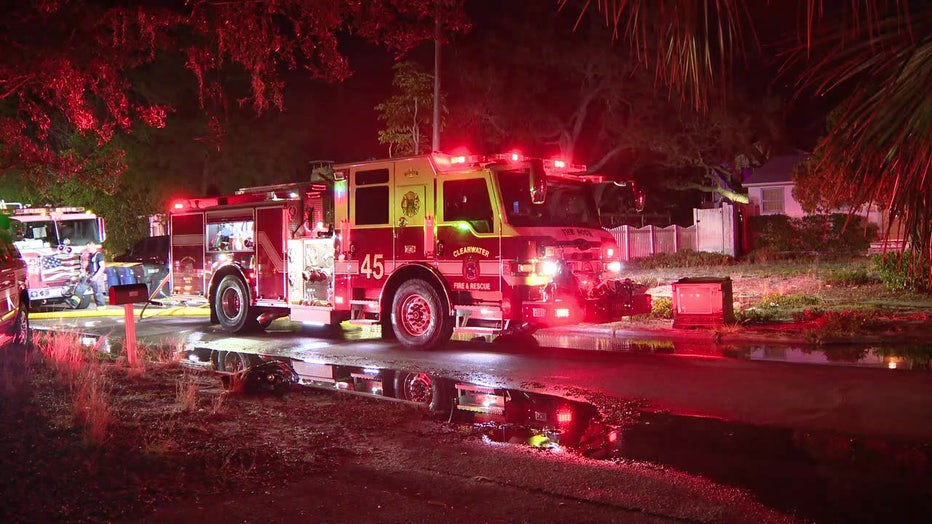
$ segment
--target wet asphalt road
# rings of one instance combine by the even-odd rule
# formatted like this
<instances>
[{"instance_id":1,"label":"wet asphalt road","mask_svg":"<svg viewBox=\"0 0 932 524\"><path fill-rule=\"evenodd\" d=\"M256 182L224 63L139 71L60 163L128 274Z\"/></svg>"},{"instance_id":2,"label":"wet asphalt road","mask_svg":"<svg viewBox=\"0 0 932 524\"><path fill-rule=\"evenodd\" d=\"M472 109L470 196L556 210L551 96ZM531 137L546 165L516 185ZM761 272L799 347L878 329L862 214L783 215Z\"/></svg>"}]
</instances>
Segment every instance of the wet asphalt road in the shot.
<instances>
[{"instance_id":1,"label":"wet asphalt road","mask_svg":"<svg viewBox=\"0 0 932 524\"><path fill-rule=\"evenodd\" d=\"M312 328L277 321L267 333L246 337L230 337L209 324L202 312L187 311L164 317L165 311L152 310L136 324L139 343L180 345L286 356L311 362L421 371L482 385L556 394L584 400L612 399L645 407L637 423L623 431L614 460L645 461L696 474L721 483L750 490L761 502L806 519L828 522L922 521L932 510L932 373L875 366L836 366L728 357L716 347L696 347L670 352L668 346L643 345L594 332L589 336L551 331L538 336L539 347L523 341L454 341L436 352L415 352L382 340L368 328ZM124 315L120 309L55 318L33 318L35 329L73 329L87 334L106 335L113 345L121 343ZM788 349L774 347L765 351L785 355Z\"/></svg>"},{"instance_id":2,"label":"wet asphalt road","mask_svg":"<svg viewBox=\"0 0 932 524\"><path fill-rule=\"evenodd\" d=\"M539 347L523 341L483 342L455 341L434 352L416 352L382 340L367 328L338 329L300 326L280 321L273 324L268 332L251 336L229 336L207 322L204 312L188 308L169 315L165 310L147 309L145 318L135 321L139 343L185 344L219 349L288 356L315 362L418 370L474 383L580 397L593 392L619 399L644 401L651 410L739 421L752 424L838 432L848 434L932 442L932 373L881 368L815 365L724 357L710 348L689 354L644 352L599 333L589 336L551 332L539 337ZM102 314L90 311L71 316L36 315L31 322L36 329L74 329L120 340L124 334L122 308L111 308Z\"/></svg>"}]
</instances>

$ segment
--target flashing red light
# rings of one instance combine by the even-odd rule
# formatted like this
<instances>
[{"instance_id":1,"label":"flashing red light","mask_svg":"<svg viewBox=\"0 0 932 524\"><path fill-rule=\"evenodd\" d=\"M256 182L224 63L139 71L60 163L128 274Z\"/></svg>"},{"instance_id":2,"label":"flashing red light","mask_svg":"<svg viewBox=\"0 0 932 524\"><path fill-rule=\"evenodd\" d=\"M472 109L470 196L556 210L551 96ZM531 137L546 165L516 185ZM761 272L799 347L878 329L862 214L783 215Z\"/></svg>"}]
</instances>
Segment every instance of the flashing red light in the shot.
<instances>
[{"instance_id":1,"label":"flashing red light","mask_svg":"<svg viewBox=\"0 0 932 524\"><path fill-rule=\"evenodd\" d=\"M511 160L514 161L518 161L521 159L521 155L517 153L511 153Z\"/></svg>"},{"instance_id":2,"label":"flashing red light","mask_svg":"<svg viewBox=\"0 0 932 524\"><path fill-rule=\"evenodd\" d=\"M173 204L173 208L177 210L184 209L184 207L185 207L183 202L176 202Z\"/></svg>"},{"instance_id":3,"label":"flashing red light","mask_svg":"<svg viewBox=\"0 0 932 524\"><path fill-rule=\"evenodd\" d=\"M466 160L466 156L460 155L462 156L455 156L451 158L450 163L453 164L465 164Z\"/></svg>"},{"instance_id":4,"label":"flashing red light","mask_svg":"<svg viewBox=\"0 0 932 524\"><path fill-rule=\"evenodd\" d=\"M556 420L558 424L567 424L571 423L573 419L573 415L571 410L567 408L562 408L556 412Z\"/></svg>"},{"instance_id":5,"label":"flashing red light","mask_svg":"<svg viewBox=\"0 0 932 524\"><path fill-rule=\"evenodd\" d=\"M615 443L618 439L618 435L617 431L613 430L608 433L608 441L611 443Z\"/></svg>"},{"instance_id":6,"label":"flashing red light","mask_svg":"<svg viewBox=\"0 0 932 524\"><path fill-rule=\"evenodd\" d=\"M557 168L564 168L566 167L566 163L564 161L560 160L554 160L554 167Z\"/></svg>"}]
</instances>

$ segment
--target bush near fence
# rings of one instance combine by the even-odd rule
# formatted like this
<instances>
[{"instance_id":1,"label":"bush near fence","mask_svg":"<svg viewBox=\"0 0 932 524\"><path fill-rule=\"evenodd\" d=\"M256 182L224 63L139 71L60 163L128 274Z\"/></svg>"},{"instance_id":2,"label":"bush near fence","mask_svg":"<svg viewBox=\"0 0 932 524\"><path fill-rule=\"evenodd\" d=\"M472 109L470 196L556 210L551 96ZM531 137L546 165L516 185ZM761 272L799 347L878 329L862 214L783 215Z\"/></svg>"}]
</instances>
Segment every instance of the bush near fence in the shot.
<instances>
[{"instance_id":1,"label":"bush near fence","mask_svg":"<svg viewBox=\"0 0 932 524\"><path fill-rule=\"evenodd\" d=\"M752 233L754 250L751 254L751 258L789 258L814 255L827 258L840 258L866 254L872 241L878 237L878 227L874 224L867 224L863 217L844 214L832 214L830 215L811 215L800 218L791 218L785 215L752 216L749 221Z\"/></svg>"}]
</instances>

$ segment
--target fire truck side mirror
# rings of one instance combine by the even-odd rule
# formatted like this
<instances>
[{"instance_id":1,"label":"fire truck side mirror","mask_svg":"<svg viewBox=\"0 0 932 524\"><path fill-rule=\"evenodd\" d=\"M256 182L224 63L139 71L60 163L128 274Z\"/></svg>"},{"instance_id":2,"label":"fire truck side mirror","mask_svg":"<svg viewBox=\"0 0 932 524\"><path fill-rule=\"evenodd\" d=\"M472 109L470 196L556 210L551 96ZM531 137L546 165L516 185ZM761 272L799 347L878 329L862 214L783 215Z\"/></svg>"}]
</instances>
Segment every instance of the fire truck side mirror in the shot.
<instances>
[{"instance_id":1,"label":"fire truck side mirror","mask_svg":"<svg viewBox=\"0 0 932 524\"><path fill-rule=\"evenodd\" d=\"M543 163L541 159L532 159L530 162L530 193L532 204L544 204L546 197L547 187L546 172L545 174Z\"/></svg>"}]
</instances>

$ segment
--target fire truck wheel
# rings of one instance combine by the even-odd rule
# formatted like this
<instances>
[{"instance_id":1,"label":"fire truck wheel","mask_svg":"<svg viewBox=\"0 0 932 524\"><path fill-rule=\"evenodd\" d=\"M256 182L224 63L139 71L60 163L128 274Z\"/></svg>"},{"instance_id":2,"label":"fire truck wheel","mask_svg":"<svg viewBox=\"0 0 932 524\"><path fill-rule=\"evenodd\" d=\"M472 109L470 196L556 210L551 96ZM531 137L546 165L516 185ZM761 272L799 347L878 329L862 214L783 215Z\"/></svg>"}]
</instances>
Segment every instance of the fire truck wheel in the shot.
<instances>
[{"instance_id":1,"label":"fire truck wheel","mask_svg":"<svg viewBox=\"0 0 932 524\"><path fill-rule=\"evenodd\" d=\"M217 370L223 372L232 374L230 375L221 375L221 382L224 387L231 389L235 388L237 382L242 382L244 376L244 372L249 368L256 365L260 362L255 355L233 352L219 352L217 359Z\"/></svg>"},{"instance_id":2,"label":"fire truck wheel","mask_svg":"<svg viewBox=\"0 0 932 524\"><path fill-rule=\"evenodd\" d=\"M452 406L452 400L447 394L447 390L444 386L443 381L426 373L406 372L398 372L394 381L395 394L396 398L419 404L428 408L431 412L442 413Z\"/></svg>"},{"instance_id":3,"label":"fire truck wheel","mask_svg":"<svg viewBox=\"0 0 932 524\"><path fill-rule=\"evenodd\" d=\"M250 299L245 283L237 275L227 275L221 281L217 288L213 308L217 315L218 322L225 331L236 333L249 330L254 327L255 319L250 313Z\"/></svg>"},{"instance_id":4,"label":"fire truck wheel","mask_svg":"<svg viewBox=\"0 0 932 524\"><path fill-rule=\"evenodd\" d=\"M394 295L391 318L395 335L403 345L417 349L433 349L448 341L453 331L453 317L448 315L438 292L430 283L420 279L414 279L403 282Z\"/></svg>"}]
</instances>

